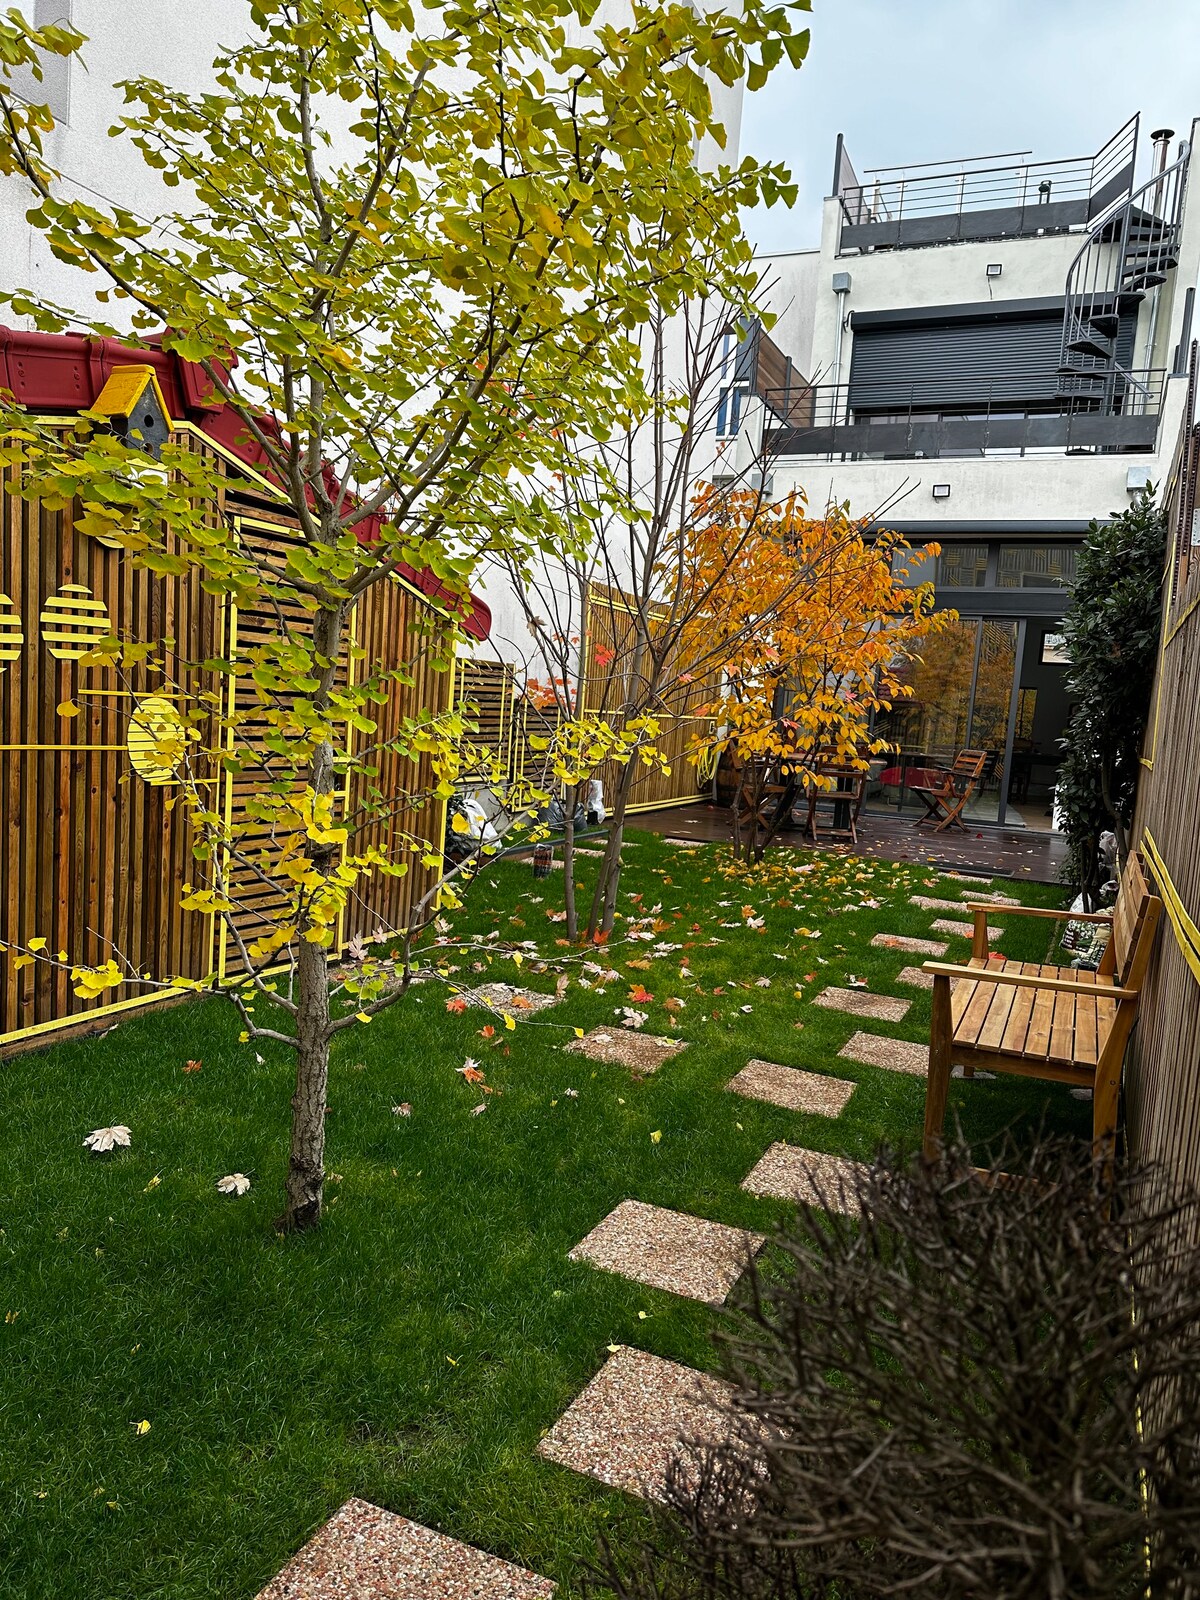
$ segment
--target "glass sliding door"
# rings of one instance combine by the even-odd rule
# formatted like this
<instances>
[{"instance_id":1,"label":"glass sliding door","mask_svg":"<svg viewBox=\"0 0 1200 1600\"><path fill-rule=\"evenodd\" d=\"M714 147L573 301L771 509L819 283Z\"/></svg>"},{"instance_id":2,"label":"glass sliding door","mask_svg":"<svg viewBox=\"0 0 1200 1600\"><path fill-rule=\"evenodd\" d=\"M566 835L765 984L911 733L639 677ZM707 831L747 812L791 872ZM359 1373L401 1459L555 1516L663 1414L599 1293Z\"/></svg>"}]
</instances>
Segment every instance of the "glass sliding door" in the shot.
<instances>
[{"instance_id":1,"label":"glass sliding door","mask_svg":"<svg viewBox=\"0 0 1200 1600\"><path fill-rule=\"evenodd\" d=\"M964 816L979 823L1003 820L1001 810L1011 746L1021 626L1016 620L965 618L951 623L923 644L919 658L905 664L900 677L913 691L876 719L875 733L898 747L873 774L868 789L870 801L921 817L925 806L911 786L924 782L931 769L948 769L963 749L983 749L989 755L982 782Z\"/></svg>"}]
</instances>

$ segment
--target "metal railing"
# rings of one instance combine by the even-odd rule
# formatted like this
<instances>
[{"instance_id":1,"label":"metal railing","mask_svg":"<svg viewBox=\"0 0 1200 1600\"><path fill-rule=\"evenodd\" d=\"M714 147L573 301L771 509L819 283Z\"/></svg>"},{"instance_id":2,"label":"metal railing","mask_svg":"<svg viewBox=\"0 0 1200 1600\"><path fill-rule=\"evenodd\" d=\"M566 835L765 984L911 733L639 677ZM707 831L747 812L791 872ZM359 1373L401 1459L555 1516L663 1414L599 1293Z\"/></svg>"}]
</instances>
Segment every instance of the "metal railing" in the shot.
<instances>
[{"instance_id":1,"label":"metal railing","mask_svg":"<svg viewBox=\"0 0 1200 1600\"><path fill-rule=\"evenodd\" d=\"M837 190L845 221L855 226L876 222L897 222L916 216L955 216L974 211L1015 208L1022 209L1069 200L1094 201L1134 164L1139 118L1134 115L1095 155L1036 163L1024 161L977 167L967 160L934 170L892 177L875 176L866 182L846 183ZM853 171L845 157L841 170Z\"/></svg>"},{"instance_id":2,"label":"metal railing","mask_svg":"<svg viewBox=\"0 0 1200 1600\"><path fill-rule=\"evenodd\" d=\"M808 386L803 392L775 391L765 396L776 416L790 418L790 425L769 430L765 441L768 454L854 460L1141 451L1154 448L1168 370L1160 369L1084 372L1047 378L1059 392L1039 400L1020 395L1020 385L1028 389L1029 373L997 374L986 386L975 380L949 378L939 384L936 400L931 397L929 382L900 384L882 396L876 386L870 412L853 407L850 384Z\"/></svg>"}]
</instances>

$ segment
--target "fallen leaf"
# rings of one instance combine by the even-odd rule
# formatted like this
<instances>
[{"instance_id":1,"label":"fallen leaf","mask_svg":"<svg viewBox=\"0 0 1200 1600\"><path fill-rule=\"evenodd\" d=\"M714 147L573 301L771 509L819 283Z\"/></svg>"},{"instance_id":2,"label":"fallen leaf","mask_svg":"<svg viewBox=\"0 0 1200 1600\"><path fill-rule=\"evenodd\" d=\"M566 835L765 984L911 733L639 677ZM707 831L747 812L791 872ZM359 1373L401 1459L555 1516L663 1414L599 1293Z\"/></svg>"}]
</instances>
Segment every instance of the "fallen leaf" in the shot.
<instances>
[{"instance_id":1,"label":"fallen leaf","mask_svg":"<svg viewBox=\"0 0 1200 1600\"><path fill-rule=\"evenodd\" d=\"M251 1179L238 1171L219 1179L216 1186L221 1193L236 1196L242 1195L248 1191L251 1185Z\"/></svg>"},{"instance_id":2,"label":"fallen leaf","mask_svg":"<svg viewBox=\"0 0 1200 1600\"><path fill-rule=\"evenodd\" d=\"M131 1131L126 1125L113 1125L113 1126L97 1129L87 1135L83 1141L84 1146L96 1153L110 1152L115 1147L129 1147L131 1143Z\"/></svg>"}]
</instances>

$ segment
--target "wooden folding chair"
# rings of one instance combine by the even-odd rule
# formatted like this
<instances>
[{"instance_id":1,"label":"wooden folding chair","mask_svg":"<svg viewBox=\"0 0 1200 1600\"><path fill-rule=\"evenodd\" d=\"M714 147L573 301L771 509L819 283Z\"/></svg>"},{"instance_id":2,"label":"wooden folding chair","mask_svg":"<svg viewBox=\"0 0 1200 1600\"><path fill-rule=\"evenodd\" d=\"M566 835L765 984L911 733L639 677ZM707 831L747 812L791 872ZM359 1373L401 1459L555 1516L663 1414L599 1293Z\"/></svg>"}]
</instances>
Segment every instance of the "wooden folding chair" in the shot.
<instances>
[{"instance_id":1,"label":"wooden folding chair","mask_svg":"<svg viewBox=\"0 0 1200 1600\"><path fill-rule=\"evenodd\" d=\"M959 753L951 769L928 774L928 782L909 785L912 792L920 796L926 808L925 813L914 825L918 827L929 825L939 832L954 825L965 831L961 813L978 788L989 757L989 751L964 750Z\"/></svg>"}]
</instances>

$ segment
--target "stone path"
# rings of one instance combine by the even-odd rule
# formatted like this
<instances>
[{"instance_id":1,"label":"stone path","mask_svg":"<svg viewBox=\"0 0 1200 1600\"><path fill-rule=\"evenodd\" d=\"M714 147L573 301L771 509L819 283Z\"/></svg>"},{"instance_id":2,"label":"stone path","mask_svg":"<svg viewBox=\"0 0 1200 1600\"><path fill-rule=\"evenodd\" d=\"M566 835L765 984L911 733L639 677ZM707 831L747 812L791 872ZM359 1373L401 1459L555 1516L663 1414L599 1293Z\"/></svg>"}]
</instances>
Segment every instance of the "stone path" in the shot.
<instances>
[{"instance_id":1,"label":"stone path","mask_svg":"<svg viewBox=\"0 0 1200 1600\"><path fill-rule=\"evenodd\" d=\"M965 901L979 901L1003 907L1020 907L1023 903L1019 899L998 892L962 891L961 899Z\"/></svg>"},{"instance_id":2,"label":"stone path","mask_svg":"<svg viewBox=\"0 0 1200 1600\"><path fill-rule=\"evenodd\" d=\"M668 1463L681 1455L687 1461L686 1443L721 1444L729 1439L731 1430L726 1407L732 1393L729 1384L632 1347L617 1346L603 1366L536 1448L540 1456L638 1496L662 1500Z\"/></svg>"},{"instance_id":3,"label":"stone path","mask_svg":"<svg viewBox=\"0 0 1200 1600\"><path fill-rule=\"evenodd\" d=\"M569 1253L569 1257L668 1292L717 1306L723 1304L730 1290L765 1241L762 1235L658 1207L629 1198L621 1203Z\"/></svg>"},{"instance_id":4,"label":"stone path","mask_svg":"<svg viewBox=\"0 0 1200 1600\"><path fill-rule=\"evenodd\" d=\"M663 838L663 843L669 846L689 850L698 850L702 848L702 842L688 838L667 836Z\"/></svg>"},{"instance_id":5,"label":"stone path","mask_svg":"<svg viewBox=\"0 0 1200 1600\"><path fill-rule=\"evenodd\" d=\"M557 1592L554 1582L357 1498L348 1500L259 1595L256 1600L547 1600Z\"/></svg>"},{"instance_id":6,"label":"stone path","mask_svg":"<svg viewBox=\"0 0 1200 1600\"><path fill-rule=\"evenodd\" d=\"M652 1074L666 1061L684 1049L687 1041L645 1034L634 1030L614 1026L594 1029L582 1038L570 1041L564 1048L568 1052L580 1054L597 1061L624 1066L640 1076Z\"/></svg>"},{"instance_id":7,"label":"stone path","mask_svg":"<svg viewBox=\"0 0 1200 1600\"><path fill-rule=\"evenodd\" d=\"M961 915L963 908L963 900L952 900L921 895L913 895L908 898L911 904L923 910L953 911Z\"/></svg>"},{"instance_id":8,"label":"stone path","mask_svg":"<svg viewBox=\"0 0 1200 1600\"><path fill-rule=\"evenodd\" d=\"M993 882L993 878L972 875L960 872L952 872L944 875L953 881L986 886L990 887Z\"/></svg>"},{"instance_id":9,"label":"stone path","mask_svg":"<svg viewBox=\"0 0 1200 1600\"><path fill-rule=\"evenodd\" d=\"M817 1152L780 1142L772 1145L743 1181L741 1188L752 1194L795 1202L803 1201L826 1210L835 1210L851 1215L859 1215L858 1183L868 1170L863 1164L821 1152Z\"/></svg>"},{"instance_id":10,"label":"stone path","mask_svg":"<svg viewBox=\"0 0 1200 1600\"><path fill-rule=\"evenodd\" d=\"M835 1118L844 1110L856 1086L853 1082L753 1058L726 1086L728 1090L792 1110Z\"/></svg>"},{"instance_id":11,"label":"stone path","mask_svg":"<svg viewBox=\"0 0 1200 1600\"><path fill-rule=\"evenodd\" d=\"M494 981L463 992L463 997L473 1006L483 1007L498 1015L506 1013L519 1015L526 1012L535 1012L558 1004L561 997L555 993L546 993L518 987Z\"/></svg>"},{"instance_id":12,"label":"stone path","mask_svg":"<svg viewBox=\"0 0 1200 1600\"><path fill-rule=\"evenodd\" d=\"M913 987L931 991L934 983L933 975L925 973L921 968L913 966L905 966L897 976L897 982Z\"/></svg>"},{"instance_id":13,"label":"stone path","mask_svg":"<svg viewBox=\"0 0 1200 1600\"><path fill-rule=\"evenodd\" d=\"M813 998L811 1004L824 1008L844 1012L851 1015L896 1023L902 1021L911 1006L911 1001L874 993L861 989L850 989L829 987Z\"/></svg>"},{"instance_id":14,"label":"stone path","mask_svg":"<svg viewBox=\"0 0 1200 1600\"><path fill-rule=\"evenodd\" d=\"M974 928L973 922L959 921L948 919L937 919L931 924L934 931L966 938L973 938ZM987 927L987 937L989 944L996 942L1003 937L1004 929L1000 927Z\"/></svg>"},{"instance_id":15,"label":"stone path","mask_svg":"<svg viewBox=\"0 0 1200 1600\"><path fill-rule=\"evenodd\" d=\"M944 956L949 947L946 942L886 933L878 933L871 938L870 943L873 947L895 950L910 954L919 954L935 957Z\"/></svg>"},{"instance_id":16,"label":"stone path","mask_svg":"<svg viewBox=\"0 0 1200 1600\"><path fill-rule=\"evenodd\" d=\"M839 1057L886 1069L923 1076L928 1075L929 1046L859 1031L838 1052Z\"/></svg>"}]
</instances>

